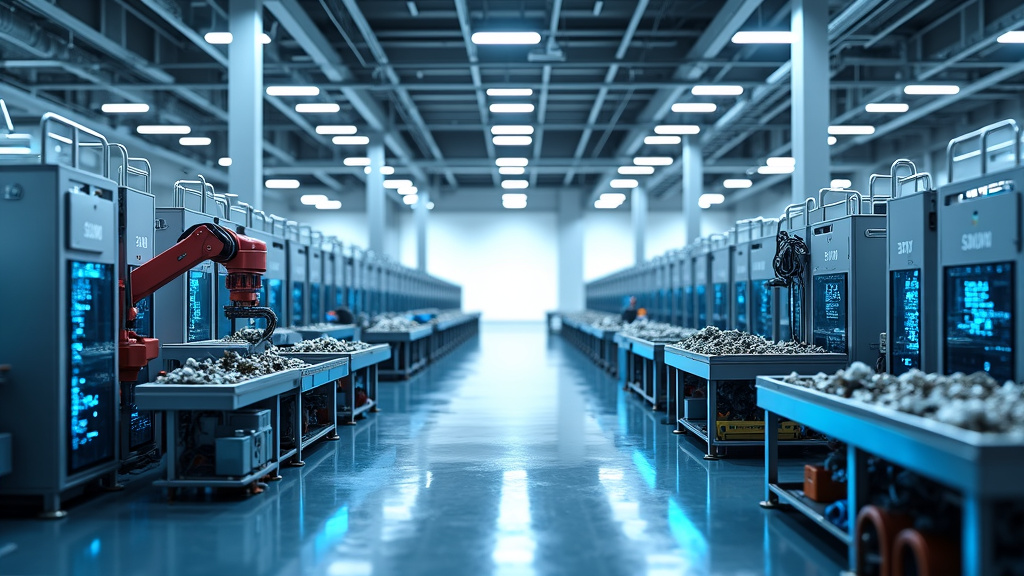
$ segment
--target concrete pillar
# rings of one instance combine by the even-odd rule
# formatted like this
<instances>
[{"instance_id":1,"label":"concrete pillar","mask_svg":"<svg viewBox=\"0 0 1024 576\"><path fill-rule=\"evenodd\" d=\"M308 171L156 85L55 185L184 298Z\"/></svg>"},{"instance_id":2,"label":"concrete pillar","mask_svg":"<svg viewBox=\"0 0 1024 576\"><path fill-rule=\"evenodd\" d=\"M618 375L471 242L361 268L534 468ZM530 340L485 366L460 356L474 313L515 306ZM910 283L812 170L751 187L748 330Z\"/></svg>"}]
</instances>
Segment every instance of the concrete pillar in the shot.
<instances>
[{"instance_id":1,"label":"concrete pillar","mask_svg":"<svg viewBox=\"0 0 1024 576\"><path fill-rule=\"evenodd\" d=\"M564 190L558 192L558 294L557 309L563 311L575 311L585 309L584 289L584 265L583 193L578 190Z\"/></svg>"},{"instance_id":2,"label":"concrete pillar","mask_svg":"<svg viewBox=\"0 0 1024 576\"><path fill-rule=\"evenodd\" d=\"M238 201L245 202L257 209L263 208L263 46L261 41L263 0L229 0L229 27L233 40L229 47L230 66L228 70L228 154L232 161L229 171L229 191L238 196Z\"/></svg>"},{"instance_id":3,"label":"concrete pillar","mask_svg":"<svg viewBox=\"0 0 1024 576\"><path fill-rule=\"evenodd\" d=\"M383 186L384 177L380 170L385 164L385 152L383 140L380 135L371 135L367 150L367 155L370 160L370 172L366 177L366 203L367 209L368 249L381 256L385 253L385 245L384 238L387 226L386 217L386 192Z\"/></svg>"},{"instance_id":4,"label":"concrete pillar","mask_svg":"<svg viewBox=\"0 0 1024 576\"><path fill-rule=\"evenodd\" d=\"M634 263L638 265L643 263L646 259L645 251L646 245L645 241L646 236L648 205L648 199L646 191L643 187L638 187L632 190L631 197L631 206L632 226L634 241Z\"/></svg>"},{"instance_id":5,"label":"concrete pillar","mask_svg":"<svg viewBox=\"0 0 1024 576\"><path fill-rule=\"evenodd\" d=\"M683 212L685 224L685 243L688 244L701 235L701 209L697 203L703 191L704 176L703 169L703 161L699 137L695 136L684 136L682 155Z\"/></svg>"},{"instance_id":6,"label":"concrete pillar","mask_svg":"<svg viewBox=\"0 0 1024 576\"><path fill-rule=\"evenodd\" d=\"M428 206L430 200L430 196L428 192L418 192L419 199L414 208L414 212L416 235L416 255L417 269L422 272L427 272L427 229L429 213Z\"/></svg>"},{"instance_id":7,"label":"concrete pillar","mask_svg":"<svg viewBox=\"0 0 1024 576\"><path fill-rule=\"evenodd\" d=\"M828 26L828 3L820 0L792 0L792 30L794 37L791 49L792 67L791 82L792 102L791 127L794 157L796 164L792 179L792 203L801 203L808 197L817 195L818 189L829 186L831 180L830 165L830 151L827 145L827 131L830 120Z\"/></svg>"}]
</instances>

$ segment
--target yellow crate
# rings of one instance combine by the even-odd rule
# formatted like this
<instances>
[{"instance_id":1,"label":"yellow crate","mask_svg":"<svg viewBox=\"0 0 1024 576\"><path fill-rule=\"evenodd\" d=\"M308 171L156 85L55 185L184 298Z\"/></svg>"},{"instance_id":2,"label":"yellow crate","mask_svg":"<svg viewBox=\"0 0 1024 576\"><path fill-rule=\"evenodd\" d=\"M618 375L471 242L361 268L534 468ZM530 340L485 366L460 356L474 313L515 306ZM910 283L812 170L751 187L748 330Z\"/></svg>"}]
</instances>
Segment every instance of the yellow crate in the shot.
<instances>
[{"instance_id":1,"label":"yellow crate","mask_svg":"<svg viewBox=\"0 0 1024 576\"><path fill-rule=\"evenodd\" d=\"M717 421L717 440L764 440L765 430L765 421ZM784 421L779 424L778 440L793 440L800 438L800 424L790 421Z\"/></svg>"}]
</instances>

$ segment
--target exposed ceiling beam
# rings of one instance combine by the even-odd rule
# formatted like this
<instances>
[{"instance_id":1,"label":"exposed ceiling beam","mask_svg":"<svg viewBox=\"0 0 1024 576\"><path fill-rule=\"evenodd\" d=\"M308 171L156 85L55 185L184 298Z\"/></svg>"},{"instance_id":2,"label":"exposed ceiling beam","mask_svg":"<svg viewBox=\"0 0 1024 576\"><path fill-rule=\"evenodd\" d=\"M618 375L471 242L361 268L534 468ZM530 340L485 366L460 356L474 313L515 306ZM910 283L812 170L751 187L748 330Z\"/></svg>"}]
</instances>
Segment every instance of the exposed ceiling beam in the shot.
<instances>
[{"instance_id":1,"label":"exposed ceiling beam","mask_svg":"<svg viewBox=\"0 0 1024 576\"><path fill-rule=\"evenodd\" d=\"M470 65L470 72L475 100L483 128L483 136L488 156L492 160L497 157L495 146L488 132L489 117L485 94L483 87L478 55L476 47L471 40L471 25L466 0L455 0L456 10L463 43ZM496 169L492 167L491 173L493 182L496 187L500 185L501 178Z\"/></svg>"}]
</instances>

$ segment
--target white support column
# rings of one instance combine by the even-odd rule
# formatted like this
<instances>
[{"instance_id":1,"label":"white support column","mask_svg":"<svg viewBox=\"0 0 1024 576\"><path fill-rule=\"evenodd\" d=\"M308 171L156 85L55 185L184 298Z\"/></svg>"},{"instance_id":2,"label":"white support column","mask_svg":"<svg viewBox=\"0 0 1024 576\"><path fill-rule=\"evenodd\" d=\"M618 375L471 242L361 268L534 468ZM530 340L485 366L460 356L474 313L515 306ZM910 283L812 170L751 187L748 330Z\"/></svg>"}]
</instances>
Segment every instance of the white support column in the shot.
<instances>
[{"instance_id":1,"label":"white support column","mask_svg":"<svg viewBox=\"0 0 1024 576\"><path fill-rule=\"evenodd\" d=\"M427 272L427 230L429 213L428 206L430 200L430 196L428 192L418 192L419 199L414 209L415 227L416 231L417 269L422 272Z\"/></svg>"},{"instance_id":2,"label":"white support column","mask_svg":"<svg viewBox=\"0 0 1024 576\"><path fill-rule=\"evenodd\" d=\"M563 190L558 192L558 294L557 309L563 311L574 311L581 310L585 307L584 288L584 268L583 264L584 248L583 211L582 207L583 193L577 190Z\"/></svg>"},{"instance_id":3,"label":"white support column","mask_svg":"<svg viewBox=\"0 0 1024 576\"><path fill-rule=\"evenodd\" d=\"M683 174L682 183L683 212L685 224L685 245L701 236L701 209L697 203L703 192L704 175L703 170L703 161L699 137L695 136L683 136L682 165Z\"/></svg>"},{"instance_id":4,"label":"white support column","mask_svg":"<svg viewBox=\"0 0 1024 576\"><path fill-rule=\"evenodd\" d=\"M791 126L794 156L796 164L792 179L792 203L801 203L808 197L817 195L817 190L829 186L831 180L829 147L826 143L830 114L830 89L828 37L828 3L820 0L792 0L792 31L794 36L791 49L792 67L791 81L792 103Z\"/></svg>"},{"instance_id":5,"label":"white support column","mask_svg":"<svg viewBox=\"0 0 1024 576\"><path fill-rule=\"evenodd\" d=\"M384 237L387 225L386 216L386 192L383 186L384 177L380 170L385 162L385 153L383 139L379 134L370 135L370 141L367 147L367 155L370 159L370 172L366 177L366 193L368 244L368 249L381 256L385 253Z\"/></svg>"},{"instance_id":6,"label":"white support column","mask_svg":"<svg viewBox=\"0 0 1024 576\"><path fill-rule=\"evenodd\" d=\"M643 187L638 187L632 190L631 197L631 205L632 227L634 239L634 263L638 265L643 263L646 259L645 252L646 245L645 244L647 223L648 203L648 199L646 191Z\"/></svg>"},{"instance_id":7,"label":"white support column","mask_svg":"<svg viewBox=\"0 0 1024 576\"><path fill-rule=\"evenodd\" d=\"M229 191L238 196L238 201L245 202L257 209L262 209L264 187L263 174L263 46L261 41L263 0L229 0L229 30L234 38L229 48L230 65L228 69L228 154L232 161L229 171Z\"/></svg>"}]
</instances>

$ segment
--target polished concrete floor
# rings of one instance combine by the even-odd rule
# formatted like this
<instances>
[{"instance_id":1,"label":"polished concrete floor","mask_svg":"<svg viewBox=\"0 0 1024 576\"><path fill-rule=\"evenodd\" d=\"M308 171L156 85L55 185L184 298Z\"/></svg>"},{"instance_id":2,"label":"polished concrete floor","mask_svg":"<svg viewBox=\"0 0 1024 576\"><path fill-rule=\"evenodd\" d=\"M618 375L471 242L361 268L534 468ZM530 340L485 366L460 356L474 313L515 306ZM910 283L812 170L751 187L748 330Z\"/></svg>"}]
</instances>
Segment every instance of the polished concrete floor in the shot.
<instances>
[{"instance_id":1,"label":"polished concrete floor","mask_svg":"<svg viewBox=\"0 0 1024 576\"><path fill-rule=\"evenodd\" d=\"M289 469L265 493L246 499L165 502L161 491L138 479L124 492L100 496L70 508L70 515L61 521L0 520L0 575L163 575L218 576L287 574L346 575L636 575L773 574L791 576L839 573L841 556L790 514L760 510L764 466L757 453L708 463L697 446L670 433L672 429L557 336L548 338L539 324L484 324L482 335L410 381L380 385L382 412L340 432L341 442L325 443L307 456L305 468Z\"/></svg>"}]
</instances>

